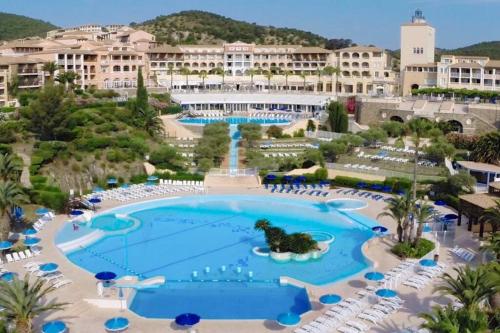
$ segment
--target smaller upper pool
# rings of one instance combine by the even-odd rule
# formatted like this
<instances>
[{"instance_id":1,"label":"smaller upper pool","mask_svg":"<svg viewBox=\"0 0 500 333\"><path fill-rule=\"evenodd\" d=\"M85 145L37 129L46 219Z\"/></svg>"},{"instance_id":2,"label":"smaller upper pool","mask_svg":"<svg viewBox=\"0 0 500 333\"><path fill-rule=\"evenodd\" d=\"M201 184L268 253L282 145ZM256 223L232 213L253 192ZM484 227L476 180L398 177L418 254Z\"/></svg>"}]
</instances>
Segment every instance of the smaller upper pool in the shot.
<instances>
[{"instance_id":1,"label":"smaller upper pool","mask_svg":"<svg viewBox=\"0 0 500 333\"><path fill-rule=\"evenodd\" d=\"M248 123L252 123L264 125L279 125L277 124L285 125L290 123L290 119L283 119L263 118L241 117L221 117L219 118L185 118L178 120L182 123L192 125L203 125L220 122L224 121L232 125L244 124Z\"/></svg>"},{"instance_id":2,"label":"smaller upper pool","mask_svg":"<svg viewBox=\"0 0 500 333\"><path fill-rule=\"evenodd\" d=\"M117 217L115 214L105 214L107 215L102 215L95 217L92 221L91 227L94 229L100 229L106 231L118 231L128 229L134 225L134 220Z\"/></svg>"},{"instance_id":3,"label":"smaller upper pool","mask_svg":"<svg viewBox=\"0 0 500 333\"><path fill-rule=\"evenodd\" d=\"M338 210L355 210L364 208L368 206L368 205L365 201L354 199L334 199L329 201L328 201L327 205L334 208Z\"/></svg>"}]
</instances>

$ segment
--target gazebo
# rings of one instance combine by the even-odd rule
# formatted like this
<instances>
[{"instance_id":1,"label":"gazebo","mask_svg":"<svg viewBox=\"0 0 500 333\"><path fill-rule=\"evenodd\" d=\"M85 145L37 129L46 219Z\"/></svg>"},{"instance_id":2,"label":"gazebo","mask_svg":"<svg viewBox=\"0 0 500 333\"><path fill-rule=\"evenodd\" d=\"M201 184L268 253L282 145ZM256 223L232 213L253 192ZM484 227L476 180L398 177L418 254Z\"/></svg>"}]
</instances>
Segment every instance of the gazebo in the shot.
<instances>
[{"instance_id":1,"label":"gazebo","mask_svg":"<svg viewBox=\"0 0 500 333\"><path fill-rule=\"evenodd\" d=\"M468 217L468 231L479 232L479 237L483 237L485 231L487 232L491 231L491 226L480 219L486 209L496 206L496 201L500 200L500 195L496 195L491 192L491 182L490 184L490 193L479 193L462 195L459 197L460 201L458 209L458 220L457 225L461 225L463 215Z\"/></svg>"}]
</instances>

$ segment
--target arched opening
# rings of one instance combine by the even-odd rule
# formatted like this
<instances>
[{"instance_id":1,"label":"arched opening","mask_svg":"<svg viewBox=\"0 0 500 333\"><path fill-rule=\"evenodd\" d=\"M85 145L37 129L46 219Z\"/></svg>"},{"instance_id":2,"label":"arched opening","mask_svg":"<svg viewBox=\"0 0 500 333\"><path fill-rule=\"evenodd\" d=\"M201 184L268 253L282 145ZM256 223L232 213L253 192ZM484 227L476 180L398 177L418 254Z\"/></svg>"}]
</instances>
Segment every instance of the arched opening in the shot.
<instances>
[{"instance_id":1,"label":"arched opening","mask_svg":"<svg viewBox=\"0 0 500 333\"><path fill-rule=\"evenodd\" d=\"M360 57L359 53L356 52L352 54L352 58L355 59L359 59Z\"/></svg>"},{"instance_id":2,"label":"arched opening","mask_svg":"<svg viewBox=\"0 0 500 333\"><path fill-rule=\"evenodd\" d=\"M449 126L449 132L454 132L463 133L463 126L459 121L455 120L450 120L447 123L448 128Z\"/></svg>"},{"instance_id":3,"label":"arched opening","mask_svg":"<svg viewBox=\"0 0 500 333\"><path fill-rule=\"evenodd\" d=\"M349 62L343 62L342 65L344 67L349 67L349 65L350 67Z\"/></svg>"},{"instance_id":4,"label":"arched opening","mask_svg":"<svg viewBox=\"0 0 500 333\"><path fill-rule=\"evenodd\" d=\"M120 66L116 65L114 66L113 67L113 72L120 72L121 70Z\"/></svg>"},{"instance_id":5,"label":"arched opening","mask_svg":"<svg viewBox=\"0 0 500 333\"><path fill-rule=\"evenodd\" d=\"M415 90L419 89L419 85L417 84L412 84L411 86L411 90Z\"/></svg>"},{"instance_id":6,"label":"arched opening","mask_svg":"<svg viewBox=\"0 0 500 333\"><path fill-rule=\"evenodd\" d=\"M350 58L350 57L349 53L345 52L342 54L342 58L346 58L346 59Z\"/></svg>"},{"instance_id":7,"label":"arched opening","mask_svg":"<svg viewBox=\"0 0 500 333\"><path fill-rule=\"evenodd\" d=\"M391 116L390 119L392 121L401 122L399 123L404 123L404 121L402 117L398 116Z\"/></svg>"}]
</instances>

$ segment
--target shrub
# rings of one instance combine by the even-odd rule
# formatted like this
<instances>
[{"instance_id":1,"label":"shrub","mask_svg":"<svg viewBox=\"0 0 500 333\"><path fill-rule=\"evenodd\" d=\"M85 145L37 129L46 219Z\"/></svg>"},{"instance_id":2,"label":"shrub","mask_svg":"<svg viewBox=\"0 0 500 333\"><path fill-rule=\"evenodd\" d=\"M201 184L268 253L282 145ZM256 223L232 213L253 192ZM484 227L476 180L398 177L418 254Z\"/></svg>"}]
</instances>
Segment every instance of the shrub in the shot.
<instances>
[{"instance_id":1,"label":"shrub","mask_svg":"<svg viewBox=\"0 0 500 333\"><path fill-rule=\"evenodd\" d=\"M182 112L182 108L180 105L174 104L175 105L170 105L165 108L161 110L161 114L164 115L173 114L177 114Z\"/></svg>"},{"instance_id":2,"label":"shrub","mask_svg":"<svg viewBox=\"0 0 500 333\"><path fill-rule=\"evenodd\" d=\"M178 170L182 168L182 159L178 154L175 148L168 146L164 145L157 150L152 152L150 156L149 161L157 167L161 169L167 169Z\"/></svg>"},{"instance_id":3,"label":"shrub","mask_svg":"<svg viewBox=\"0 0 500 333\"><path fill-rule=\"evenodd\" d=\"M475 146L479 140L479 136L477 135L469 135L457 133L448 133L446 136L447 141L455 146L455 148L460 149L473 150Z\"/></svg>"},{"instance_id":4,"label":"shrub","mask_svg":"<svg viewBox=\"0 0 500 333\"><path fill-rule=\"evenodd\" d=\"M0 153L4 154L8 154L12 153L12 149L11 145L7 144L1 144L0 142Z\"/></svg>"},{"instance_id":5,"label":"shrub","mask_svg":"<svg viewBox=\"0 0 500 333\"><path fill-rule=\"evenodd\" d=\"M324 180L328 178L328 170L324 168L320 168L315 171L314 175L317 180Z\"/></svg>"},{"instance_id":6,"label":"shrub","mask_svg":"<svg viewBox=\"0 0 500 333\"><path fill-rule=\"evenodd\" d=\"M399 243L394 246L390 251L399 257L404 258L421 258L430 252L435 249L435 244L431 241L423 238L422 237L418 243L417 247L415 247L410 243Z\"/></svg>"}]
</instances>

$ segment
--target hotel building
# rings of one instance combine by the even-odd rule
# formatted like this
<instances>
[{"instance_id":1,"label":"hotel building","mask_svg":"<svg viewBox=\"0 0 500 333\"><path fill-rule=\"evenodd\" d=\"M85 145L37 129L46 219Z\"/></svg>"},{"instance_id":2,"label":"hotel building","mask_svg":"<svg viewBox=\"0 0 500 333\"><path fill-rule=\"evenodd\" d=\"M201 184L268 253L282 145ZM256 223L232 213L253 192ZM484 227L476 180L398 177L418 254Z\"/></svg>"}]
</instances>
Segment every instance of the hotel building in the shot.
<instances>
[{"instance_id":1,"label":"hotel building","mask_svg":"<svg viewBox=\"0 0 500 333\"><path fill-rule=\"evenodd\" d=\"M20 56L22 57L2 56L0 58L0 106L8 105L9 97L9 85L15 86L20 92L28 90L32 90L40 88L44 83L44 74L42 70L43 63L41 59L34 59L30 57Z\"/></svg>"}]
</instances>

